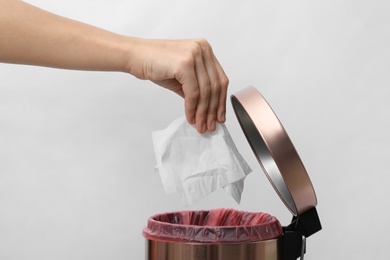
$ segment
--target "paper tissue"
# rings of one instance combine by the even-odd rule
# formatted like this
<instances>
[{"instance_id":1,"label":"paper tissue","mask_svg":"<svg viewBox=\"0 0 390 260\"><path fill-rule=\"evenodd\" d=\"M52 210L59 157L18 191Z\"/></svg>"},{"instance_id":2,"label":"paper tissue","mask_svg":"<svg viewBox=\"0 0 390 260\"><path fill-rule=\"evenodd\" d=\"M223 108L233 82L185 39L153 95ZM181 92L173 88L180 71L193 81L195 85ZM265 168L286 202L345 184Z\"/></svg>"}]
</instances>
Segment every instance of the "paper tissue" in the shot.
<instances>
[{"instance_id":1,"label":"paper tissue","mask_svg":"<svg viewBox=\"0 0 390 260\"><path fill-rule=\"evenodd\" d=\"M222 188L235 199L238 204L240 202L244 184L245 177L252 171L237 149L225 125L223 124L217 124L215 131L203 134L199 134L194 126L190 125L183 116L177 119L173 122L164 130L156 131L152 133L153 141L157 164L156 168L160 175L166 194L179 194L187 206L190 205L213 192Z\"/></svg>"}]
</instances>

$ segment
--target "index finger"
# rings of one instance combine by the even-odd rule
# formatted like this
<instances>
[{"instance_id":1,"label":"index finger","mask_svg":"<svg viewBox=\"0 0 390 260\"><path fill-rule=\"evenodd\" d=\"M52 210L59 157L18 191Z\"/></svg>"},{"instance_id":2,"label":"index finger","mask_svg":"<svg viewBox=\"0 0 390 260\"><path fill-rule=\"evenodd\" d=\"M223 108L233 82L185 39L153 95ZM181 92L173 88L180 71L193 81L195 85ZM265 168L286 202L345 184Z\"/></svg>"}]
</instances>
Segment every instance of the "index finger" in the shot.
<instances>
[{"instance_id":1,"label":"index finger","mask_svg":"<svg viewBox=\"0 0 390 260\"><path fill-rule=\"evenodd\" d=\"M199 96L200 96L198 83L194 68L195 64L187 65L177 77L177 79L182 85L182 90L184 94L185 104L185 113L187 121L191 124L195 124L195 118Z\"/></svg>"}]
</instances>

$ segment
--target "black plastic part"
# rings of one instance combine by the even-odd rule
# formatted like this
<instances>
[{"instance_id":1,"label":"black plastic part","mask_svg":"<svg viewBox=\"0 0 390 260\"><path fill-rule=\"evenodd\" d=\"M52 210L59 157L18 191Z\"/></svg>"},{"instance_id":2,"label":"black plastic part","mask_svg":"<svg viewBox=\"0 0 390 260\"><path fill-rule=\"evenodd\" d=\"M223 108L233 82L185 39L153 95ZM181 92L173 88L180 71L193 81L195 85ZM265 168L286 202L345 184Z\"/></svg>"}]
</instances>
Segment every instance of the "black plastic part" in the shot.
<instances>
[{"instance_id":1,"label":"black plastic part","mask_svg":"<svg viewBox=\"0 0 390 260\"><path fill-rule=\"evenodd\" d=\"M306 250L305 245L302 245L303 241L303 237L308 237L317 232L321 230L322 228L318 215L316 208L313 208L296 217L293 217L291 224L287 227L283 227L283 236L279 239L279 244L281 256L281 260L295 260L301 257L302 251L302 247L305 254Z\"/></svg>"},{"instance_id":2,"label":"black plastic part","mask_svg":"<svg viewBox=\"0 0 390 260\"><path fill-rule=\"evenodd\" d=\"M293 217L292 221L289 227L293 228L293 230L302 232L302 234L306 237L308 237L317 232L321 230L322 228L316 208L314 207L307 211L297 217Z\"/></svg>"},{"instance_id":3,"label":"black plastic part","mask_svg":"<svg viewBox=\"0 0 390 260\"><path fill-rule=\"evenodd\" d=\"M300 232L290 231L284 231L284 232L283 236L279 239L279 247L281 248L280 252L281 256L280 260L295 260L301 256L302 250L302 235Z\"/></svg>"}]
</instances>

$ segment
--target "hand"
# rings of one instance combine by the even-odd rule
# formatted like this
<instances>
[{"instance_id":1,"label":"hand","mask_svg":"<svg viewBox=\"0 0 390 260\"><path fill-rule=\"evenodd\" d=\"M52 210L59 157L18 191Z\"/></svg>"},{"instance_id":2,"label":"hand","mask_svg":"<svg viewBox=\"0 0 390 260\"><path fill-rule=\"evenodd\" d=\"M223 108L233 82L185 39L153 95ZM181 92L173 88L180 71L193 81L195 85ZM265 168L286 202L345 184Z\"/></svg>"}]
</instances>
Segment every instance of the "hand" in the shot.
<instances>
[{"instance_id":1,"label":"hand","mask_svg":"<svg viewBox=\"0 0 390 260\"><path fill-rule=\"evenodd\" d=\"M216 127L216 121L221 123L225 122L226 104L226 100L228 84L228 79L215 56L209 43L205 39L187 40L152 40L146 39L130 38L132 42L131 44L130 57L126 70L131 74L141 79L150 80L161 86L177 93L185 99L185 114L187 119L190 124L195 124L199 133L203 133L207 131L214 131Z\"/></svg>"}]
</instances>

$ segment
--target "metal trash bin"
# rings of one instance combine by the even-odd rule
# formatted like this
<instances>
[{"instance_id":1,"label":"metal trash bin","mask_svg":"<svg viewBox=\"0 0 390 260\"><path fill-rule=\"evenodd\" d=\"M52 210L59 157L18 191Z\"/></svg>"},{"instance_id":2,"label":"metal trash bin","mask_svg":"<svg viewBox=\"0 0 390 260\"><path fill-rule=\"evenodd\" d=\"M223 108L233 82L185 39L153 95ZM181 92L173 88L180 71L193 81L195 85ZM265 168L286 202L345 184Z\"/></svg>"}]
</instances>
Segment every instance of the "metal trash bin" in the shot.
<instances>
[{"instance_id":1,"label":"metal trash bin","mask_svg":"<svg viewBox=\"0 0 390 260\"><path fill-rule=\"evenodd\" d=\"M282 125L262 95L253 87L248 87L231 96L231 101L236 115L243 131L250 145L262 168L280 198L293 215L291 223L287 226L282 226L276 218L265 213L255 212L245 212L232 209L220 209L205 211L184 211L159 214L149 218L142 235L146 238L146 260L290 260L303 259L306 251L306 238L322 229L316 208L317 200L313 186L300 158Z\"/></svg>"}]
</instances>

